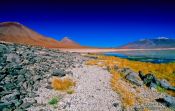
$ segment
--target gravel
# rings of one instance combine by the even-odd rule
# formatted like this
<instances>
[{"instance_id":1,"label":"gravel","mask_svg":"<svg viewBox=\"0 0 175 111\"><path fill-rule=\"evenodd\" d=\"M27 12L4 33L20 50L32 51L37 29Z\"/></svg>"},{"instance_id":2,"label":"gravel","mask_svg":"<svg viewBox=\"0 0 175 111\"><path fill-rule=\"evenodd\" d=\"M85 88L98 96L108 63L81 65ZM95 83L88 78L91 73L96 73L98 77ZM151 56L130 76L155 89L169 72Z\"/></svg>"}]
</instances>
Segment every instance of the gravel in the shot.
<instances>
[{"instance_id":1,"label":"gravel","mask_svg":"<svg viewBox=\"0 0 175 111\"><path fill-rule=\"evenodd\" d=\"M69 111L119 111L122 109L120 100L119 95L112 90L110 86L110 80L111 76L109 72L101 68L94 66L88 66L84 65L83 68L75 68L71 71L73 71L73 76L77 82L76 81L75 93L71 95L68 95L65 97L63 99L60 103L62 110Z\"/></svg>"}]
</instances>

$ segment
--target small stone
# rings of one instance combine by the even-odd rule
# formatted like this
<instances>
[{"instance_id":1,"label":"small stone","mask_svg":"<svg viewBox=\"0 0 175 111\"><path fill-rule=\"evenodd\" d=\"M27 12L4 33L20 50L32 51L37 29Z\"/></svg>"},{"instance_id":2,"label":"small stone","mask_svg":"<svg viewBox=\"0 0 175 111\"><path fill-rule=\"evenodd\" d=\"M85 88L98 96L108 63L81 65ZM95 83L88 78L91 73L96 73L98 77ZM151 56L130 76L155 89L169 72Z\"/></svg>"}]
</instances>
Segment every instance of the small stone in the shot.
<instances>
[{"instance_id":1,"label":"small stone","mask_svg":"<svg viewBox=\"0 0 175 111\"><path fill-rule=\"evenodd\" d=\"M0 56L4 55L3 54L8 52L8 49L5 45L1 44L0 45Z\"/></svg>"},{"instance_id":2,"label":"small stone","mask_svg":"<svg viewBox=\"0 0 175 111\"><path fill-rule=\"evenodd\" d=\"M18 79L18 83L23 82L26 80L24 75L19 75L17 79Z\"/></svg>"},{"instance_id":3,"label":"small stone","mask_svg":"<svg viewBox=\"0 0 175 111\"><path fill-rule=\"evenodd\" d=\"M6 110L4 109L7 108L7 109L11 107L12 104L8 102L6 103L0 103L0 111Z\"/></svg>"},{"instance_id":4,"label":"small stone","mask_svg":"<svg viewBox=\"0 0 175 111\"><path fill-rule=\"evenodd\" d=\"M116 107L120 104L117 103L113 103L113 106Z\"/></svg>"},{"instance_id":5,"label":"small stone","mask_svg":"<svg viewBox=\"0 0 175 111\"><path fill-rule=\"evenodd\" d=\"M54 89L50 86L46 86L45 88L50 89Z\"/></svg>"},{"instance_id":6,"label":"small stone","mask_svg":"<svg viewBox=\"0 0 175 111\"><path fill-rule=\"evenodd\" d=\"M11 90L15 89L15 87L14 83L8 83L4 85L5 89L7 90Z\"/></svg>"},{"instance_id":7,"label":"small stone","mask_svg":"<svg viewBox=\"0 0 175 111\"><path fill-rule=\"evenodd\" d=\"M23 102L22 100L12 100L11 102L15 104L16 107L20 106Z\"/></svg>"},{"instance_id":8,"label":"small stone","mask_svg":"<svg viewBox=\"0 0 175 111\"><path fill-rule=\"evenodd\" d=\"M25 111L25 110L21 108L18 108L13 111Z\"/></svg>"},{"instance_id":9,"label":"small stone","mask_svg":"<svg viewBox=\"0 0 175 111\"><path fill-rule=\"evenodd\" d=\"M27 103L23 103L20 107L24 109L25 109L29 108L32 104L33 103L25 102Z\"/></svg>"},{"instance_id":10,"label":"small stone","mask_svg":"<svg viewBox=\"0 0 175 111\"><path fill-rule=\"evenodd\" d=\"M54 69L52 73L52 76L57 76L62 77L66 75L66 72L62 69Z\"/></svg>"},{"instance_id":11,"label":"small stone","mask_svg":"<svg viewBox=\"0 0 175 111\"><path fill-rule=\"evenodd\" d=\"M33 78L34 81L41 80L43 78L39 75L35 75Z\"/></svg>"}]
</instances>

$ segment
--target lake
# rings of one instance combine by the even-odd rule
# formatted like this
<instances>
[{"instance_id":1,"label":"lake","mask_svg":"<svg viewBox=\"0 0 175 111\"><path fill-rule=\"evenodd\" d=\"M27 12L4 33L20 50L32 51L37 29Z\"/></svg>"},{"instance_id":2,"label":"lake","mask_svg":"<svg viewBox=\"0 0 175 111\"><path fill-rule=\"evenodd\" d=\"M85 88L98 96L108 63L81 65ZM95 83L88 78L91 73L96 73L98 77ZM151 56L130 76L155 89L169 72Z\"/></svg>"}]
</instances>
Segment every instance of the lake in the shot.
<instances>
[{"instance_id":1,"label":"lake","mask_svg":"<svg viewBox=\"0 0 175 111\"><path fill-rule=\"evenodd\" d=\"M138 51L128 51L116 52L112 52L104 53L104 55L110 56L114 56L122 58L124 58L135 61L149 62L154 63L164 63L175 62L175 50L153 50L155 51L151 50L140 50Z\"/></svg>"}]
</instances>

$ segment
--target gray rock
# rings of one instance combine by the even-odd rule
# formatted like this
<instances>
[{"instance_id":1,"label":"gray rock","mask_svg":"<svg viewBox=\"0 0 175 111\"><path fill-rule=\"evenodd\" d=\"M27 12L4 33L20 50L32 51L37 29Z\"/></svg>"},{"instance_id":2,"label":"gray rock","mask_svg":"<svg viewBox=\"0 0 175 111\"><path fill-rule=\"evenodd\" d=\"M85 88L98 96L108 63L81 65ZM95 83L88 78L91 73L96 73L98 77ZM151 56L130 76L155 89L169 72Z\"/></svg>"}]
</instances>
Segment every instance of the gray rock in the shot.
<instances>
[{"instance_id":1,"label":"gray rock","mask_svg":"<svg viewBox=\"0 0 175 111\"><path fill-rule=\"evenodd\" d=\"M28 85L28 86L26 91L31 92L32 92L33 88L33 84L32 86L29 82Z\"/></svg>"},{"instance_id":2,"label":"gray rock","mask_svg":"<svg viewBox=\"0 0 175 111\"><path fill-rule=\"evenodd\" d=\"M167 80L164 79L160 81L161 88L162 87L166 89L168 89L170 86L171 88L171 86Z\"/></svg>"},{"instance_id":3,"label":"gray rock","mask_svg":"<svg viewBox=\"0 0 175 111\"><path fill-rule=\"evenodd\" d=\"M164 100L167 104L168 106L173 107L175 108L175 97L170 96L166 96L165 95Z\"/></svg>"},{"instance_id":4,"label":"gray rock","mask_svg":"<svg viewBox=\"0 0 175 111\"><path fill-rule=\"evenodd\" d=\"M5 61L10 62L20 63L21 61L20 62L20 57L16 54L8 54L7 56L7 60Z\"/></svg>"},{"instance_id":5,"label":"gray rock","mask_svg":"<svg viewBox=\"0 0 175 111\"><path fill-rule=\"evenodd\" d=\"M14 100L10 101L10 102L14 103L15 106L18 107L24 102L21 100L16 100L18 99Z\"/></svg>"},{"instance_id":6,"label":"gray rock","mask_svg":"<svg viewBox=\"0 0 175 111\"><path fill-rule=\"evenodd\" d=\"M6 110L5 109L5 108L9 108L13 105L12 104L8 102L6 103L1 103L0 101L0 111Z\"/></svg>"},{"instance_id":7,"label":"gray rock","mask_svg":"<svg viewBox=\"0 0 175 111\"><path fill-rule=\"evenodd\" d=\"M174 111L175 111L175 97L173 97L168 95L162 98L156 99L157 102L161 103L166 106L170 108Z\"/></svg>"},{"instance_id":8,"label":"gray rock","mask_svg":"<svg viewBox=\"0 0 175 111\"><path fill-rule=\"evenodd\" d=\"M25 90L29 87L28 86L27 82L24 82L23 85L22 85Z\"/></svg>"},{"instance_id":9,"label":"gray rock","mask_svg":"<svg viewBox=\"0 0 175 111\"><path fill-rule=\"evenodd\" d=\"M16 87L14 83L6 83L4 86L4 87L8 92L8 90L12 90L16 88Z\"/></svg>"},{"instance_id":10,"label":"gray rock","mask_svg":"<svg viewBox=\"0 0 175 111\"><path fill-rule=\"evenodd\" d=\"M29 94L28 92L28 97L33 98L34 98L38 96L34 93L32 92L30 92ZM34 100L35 99L33 99L33 100ZM31 102L31 101L30 100L30 102ZM34 103L34 102L33 101L33 103Z\"/></svg>"},{"instance_id":11,"label":"gray rock","mask_svg":"<svg viewBox=\"0 0 175 111\"><path fill-rule=\"evenodd\" d=\"M32 103L28 102L24 103L20 106L20 107L24 109L26 109L30 107L31 105L32 107Z\"/></svg>"},{"instance_id":12,"label":"gray rock","mask_svg":"<svg viewBox=\"0 0 175 111\"><path fill-rule=\"evenodd\" d=\"M27 111L21 108L18 108L13 111Z\"/></svg>"},{"instance_id":13,"label":"gray rock","mask_svg":"<svg viewBox=\"0 0 175 111\"><path fill-rule=\"evenodd\" d=\"M8 49L5 45L1 44L0 45L0 56L1 56L9 51L8 50Z\"/></svg>"},{"instance_id":14,"label":"gray rock","mask_svg":"<svg viewBox=\"0 0 175 111\"><path fill-rule=\"evenodd\" d=\"M66 72L62 69L54 69L52 73L52 76L57 76L62 77L66 75Z\"/></svg>"},{"instance_id":15,"label":"gray rock","mask_svg":"<svg viewBox=\"0 0 175 111\"><path fill-rule=\"evenodd\" d=\"M167 89L174 91L175 91L175 87L172 86Z\"/></svg>"},{"instance_id":16,"label":"gray rock","mask_svg":"<svg viewBox=\"0 0 175 111\"><path fill-rule=\"evenodd\" d=\"M43 78L39 75L35 75L34 77L33 75L33 79L34 81L41 80Z\"/></svg>"},{"instance_id":17,"label":"gray rock","mask_svg":"<svg viewBox=\"0 0 175 111\"><path fill-rule=\"evenodd\" d=\"M134 71L130 70L132 69L127 68L123 68L121 71L121 74L124 76L126 76Z\"/></svg>"},{"instance_id":18,"label":"gray rock","mask_svg":"<svg viewBox=\"0 0 175 111\"><path fill-rule=\"evenodd\" d=\"M143 83L139 77L137 73L131 72L133 73L129 73L125 78L131 82L132 83L138 86L144 85L143 84Z\"/></svg>"},{"instance_id":19,"label":"gray rock","mask_svg":"<svg viewBox=\"0 0 175 111\"><path fill-rule=\"evenodd\" d=\"M18 92L13 92L13 93L6 95L1 98L1 100L8 102L12 101L13 100L19 100L20 98L20 93Z\"/></svg>"},{"instance_id":20,"label":"gray rock","mask_svg":"<svg viewBox=\"0 0 175 111\"><path fill-rule=\"evenodd\" d=\"M5 74L1 74L0 72L0 81L1 81L7 76Z\"/></svg>"},{"instance_id":21,"label":"gray rock","mask_svg":"<svg viewBox=\"0 0 175 111\"><path fill-rule=\"evenodd\" d=\"M25 75L27 73L27 69L24 69L24 68L18 71L19 76L20 75Z\"/></svg>"},{"instance_id":22,"label":"gray rock","mask_svg":"<svg viewBox=\"0 0 175 111\"><path fill-rule=\"evenodd\" d=\"M17 79L18 81L18 83L26 81L25 76L23 75L19 75Z\"/></svg>"},{"instance_id":23,"label":"gray rock","mask_svg":"<svg viewBox=\"0 0 175 111\"><path fill-rule=\"evenodd\" d=\"M2 91L0 94L0 96L3 96L8 95L13 93L10 91Z\"/></svg>"}]
</instances>

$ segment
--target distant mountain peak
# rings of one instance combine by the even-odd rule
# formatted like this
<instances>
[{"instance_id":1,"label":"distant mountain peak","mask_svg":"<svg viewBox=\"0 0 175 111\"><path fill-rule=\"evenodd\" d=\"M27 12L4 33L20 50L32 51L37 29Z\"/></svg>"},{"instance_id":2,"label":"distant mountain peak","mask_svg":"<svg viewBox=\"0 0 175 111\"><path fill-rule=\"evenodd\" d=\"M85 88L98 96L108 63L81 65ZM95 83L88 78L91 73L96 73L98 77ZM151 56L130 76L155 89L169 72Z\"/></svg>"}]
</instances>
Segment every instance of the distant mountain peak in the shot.
<instances>
[{"instance_id":1,"label":"distant mountain peak","mask_svg":"<svg viewBox=\"0 0 175 111\"><path fill-rule=\"evenodd\" d=\"M60 41L63 42L68 41L72 41L69 37L65 37Z\"/></svg>"},{"instance_id":2,"label":"distant mountain peak","mask_svg":"<svg viewBox=\"0 0 175 111\"><path fill-rule=\"evenodd\" d=\"M64 37L61 41L61 42L66 43L76 43L68 37Z\"/></svg>"},{"instance_id":3,"label":"distant mountain peak","mask_svg":"<svg viewBox=\"0 0 175 111\"><path fill-rule=\"evenodd\" d=\"M168 39L170 38L164 37L159 37L156 39Z\"/></svg>"},{"instance_id":4,"label":"distant mountain peak","mask_svg":"<svg viewBox=\"0 0 175 111\"><path fill-rule=\"evenodd\" d=\"M175 48L175 39L171 39L166 37L157 37L159 38L151 39L143 39L133 42L127 44L122 46L121 48L136 49L147 49L151 48L149 49L154 48Z\"/></svg>"},{"instance_id":5,"label":"distant mountain peak","mask_svg":"<svg viewBox=\"0 0 175 111\"><path fill-rule=\"evenodd\" d=\"M141 39L138 41L144 41L148 39L146 39Z\"/></svg>"},{"instance_id":6,"label":"distant mountain peak","mask_svg":"<svg viewBox=\"0 0 175 111\"><path fill-rule=\"evenodd\" d=\"M75 42L68 37L64 37L60 42L66 44L68 44L74 46L79 46L79 44Z\"/></svg>"}]
</instances>

